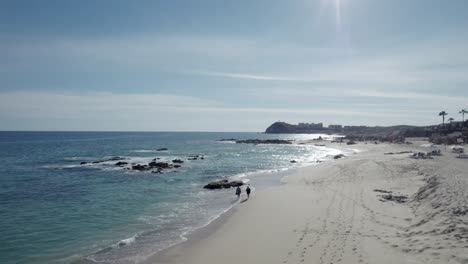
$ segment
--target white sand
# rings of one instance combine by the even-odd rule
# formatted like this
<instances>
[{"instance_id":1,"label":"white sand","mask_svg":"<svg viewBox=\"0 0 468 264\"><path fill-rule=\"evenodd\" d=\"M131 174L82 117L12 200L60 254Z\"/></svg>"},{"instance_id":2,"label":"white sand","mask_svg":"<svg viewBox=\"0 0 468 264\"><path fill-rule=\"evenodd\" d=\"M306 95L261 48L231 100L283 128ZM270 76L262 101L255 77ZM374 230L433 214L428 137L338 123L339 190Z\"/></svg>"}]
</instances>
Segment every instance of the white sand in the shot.
<instances>
[{"instance_id":1,"label":"white sand","mask_svg":"<svg viewBox=\"0 0 468 264\"><path fill-rule=\"evenodd\" d=\"M366 144L361 143L352 147L363 151L352 156L303 169L297 173L282 179L288 184L252 194L251 199L237 206L227 217L208 227L203 235L195 235L188 241L156 255L147 263L201 264L218 263L254 264L263 263L328 263L468 263L468 160L456 159L456 155L442 149L443 156L428 160L416 160L408 158L408 154L384 155L385 152L395 152L407 150L419 151L431 149L420 147L421 142L412 145ZM380 200L385 193L373 191L377 189L390 191L394 194L408 195L408 201L404 203Z\"/></svg>"}]
</instances>

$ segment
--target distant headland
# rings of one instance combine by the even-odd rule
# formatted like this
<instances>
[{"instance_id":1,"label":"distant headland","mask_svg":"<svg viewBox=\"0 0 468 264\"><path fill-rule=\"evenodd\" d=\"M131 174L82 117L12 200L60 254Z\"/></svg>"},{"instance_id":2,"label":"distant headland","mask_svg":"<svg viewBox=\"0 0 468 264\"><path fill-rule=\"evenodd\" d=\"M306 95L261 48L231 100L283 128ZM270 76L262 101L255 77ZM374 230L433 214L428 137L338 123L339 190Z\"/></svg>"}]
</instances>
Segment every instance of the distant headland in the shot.
<instances>
[{"instance_id":1,"label":"distant headland","mask_svg":"<svg viewBox=\"0 0 468 264\"><path fill-rule=\"evenodd\" d=\"M428 137L432 141L436 143L459 143L468 142L468 121L460 122L454 122L430 126L417 126L403 125L383 127L384 126L345 126L332 124L326 127L321 123L307 123L291 124L279 121L270 125L265 131L265 133L272 134L308 134L313 133L336 134L341 134L345 136L349 139L358 140L400 141L404 141L408 137Z\"/></svg>"}]
</instances>

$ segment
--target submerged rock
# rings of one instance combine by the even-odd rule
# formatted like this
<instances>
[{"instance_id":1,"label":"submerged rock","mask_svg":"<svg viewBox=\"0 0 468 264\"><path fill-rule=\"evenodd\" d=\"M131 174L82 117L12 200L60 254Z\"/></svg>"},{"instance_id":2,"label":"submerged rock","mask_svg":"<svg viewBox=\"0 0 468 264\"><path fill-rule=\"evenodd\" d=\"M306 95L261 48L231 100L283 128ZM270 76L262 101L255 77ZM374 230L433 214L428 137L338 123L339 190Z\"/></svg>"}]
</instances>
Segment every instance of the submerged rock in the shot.
<instances>
[{"instance_id":1,"label":"submerged rock","mask_svg":"<svg viewBox=\"0 0 468 264\"><path fill-rule=\"evenodd\" d=\"M91 163L95 164L111 161L116 161L125 160L125 158L117 156L116 157L108 158L110 159L105 159L94 161ZM80 165L87 164L85 163L81 162L84 163Z\"/></svg>"},{"instance_id":2,"label":"submerged rock","mask_svg":"<svg viewBox=\"0 0 468 264\"><path fill-rule=\"evenodd\" d=\"M128 162L124 162L120 161L116 163L115 162L115 166L123 166L128 164Z\"/></svg>"},{"instance_id":3,"label":"submerged rock","mask_svg":"<svg viewBox=\"0 0 468 264\"><path fill-rule=\"evenodd\" d=\"M166 151L169 149L167 148L160 148L156 149L156 151Z\"/></svg>"}]
</instances>

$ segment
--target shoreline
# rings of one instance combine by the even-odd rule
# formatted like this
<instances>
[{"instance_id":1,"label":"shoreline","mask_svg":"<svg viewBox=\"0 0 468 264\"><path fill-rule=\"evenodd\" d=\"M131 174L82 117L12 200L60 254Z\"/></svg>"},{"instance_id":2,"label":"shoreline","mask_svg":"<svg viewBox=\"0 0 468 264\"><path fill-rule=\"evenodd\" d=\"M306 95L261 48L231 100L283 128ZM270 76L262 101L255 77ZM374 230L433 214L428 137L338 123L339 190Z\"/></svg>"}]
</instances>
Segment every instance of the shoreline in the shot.
<instances>
[{"instance_id":1,"label":"shoreline","mask_svg":"<svg viewBox=\"0 0 468 264\"><path fill-rule=\"evenodd\" d=\"M243 201L228 208L223 212L220 215L214 216L214 219L203 225L181 234L180 236L183 241L176 243L156 252L141 263L145 264L158 263L172 263L173 253L171 252L175 250L177 251L189 248L200 241L209 237L223 226L239 209L239 207ZM329 163L334 161L334 159L330 159L315 163L311 163L301 166L285 169L287 170L260 172L254 177L279 178L278 185L268 186L260 190L255 190L252 195L257 195L274 188L278 188L288 183L283 180L289 176L294 175L305 169L317 166L321 166L325 163ZM346 153L346 157L356 154L362 151L362 150L350 148L350 146L346 147L339 143L331 143L327 140L313 140L305 144L328 143L328 145L321 146L324 147L339 150L342 155Z\"/></svg>"},{"instance_id":2,"label":"shoreline","mask_svg":"<svg viewBox=\"0 0 468 264\"><path fill-rule=\"evenodd\" d=\"M448 255L443 252L430 252L431 260L424 251L438 251L433 247L427 246L422 251L409 245L403 246L406 242L395 236L406 231L409 237L418 236L409 231L417 218L409 205L377 200L380 194L375 192L379 186L389 187L397 183L392 189L395 195L401 193L411 198L418 192L424 183L424 178L419 174L427 168L422 165L417 173L412 166L418 163L404 155L395 155L383 156L384 152L403 150L427 150L418 143L414 145L367 144L361 143L354 145L360 152L340 160L299 168L292 174L285 175L280 181L287 184L254 192L251 201L237 205L207 225L190 233L185 241L158 252L141 263L166 263L218 263L217 255L223 256L223 263L237 263L240 256L244 263L292 263L308 261L323 263L330 261L348 263L395 263L395 259L400 263L438 263L442 260L448 263L468 263L468 256L464 256L458 247ZM383 167L377 168L366 166L361 174L347 171L362 165L369 161ZM389 179L363 179L380 170L391 170L386 175ZM400 179L394 172L401 162L409 170L400 173L408 176ZM356 218L360 218L361 229L369 229L366 236L358 230ZM362 190L360 196L353 190L361 185L366 186L368 190ZM382 255L393 258L386 262L381 259ZM313 206L309 207L302 204L308 201ZM345 179L340 179L345 172L349 174ZM317 177L312 174L323 174L327 177ZM361 182L351 182L359 177ZM330 248L334 248L337 254L333 254ZM375 160L383 158L384 162ZM414 208L413 200L410 206ZM419 251L423 254L413 254ZM338 170L339 166L345 170ZM355 247L349 248L352 243Z\"/></svg>"},{"instance_id":3,"label":"shoreline","mask_svg":"<svg viewBox=\"0 0 468 264\"><path fill-rule=\"evenodd\" d=\"M141 263L154 263L153 261L157 260L157 263L169 263L169 252L175 248L187 248L208 237L221 227L239 208L238 207L244 202L249 202L246 200L233 205L220 214L215 216L213 220L208 221L207 223L181 234L180 237L183 241L177 242L163 249L156 252ZM277 184L267 184L260 189L254 189L253 195L267 191L270 189L281 187L287 183L282 180L287 177L298 173L298 171L311 167L319 166L325 163L333 162L335 160L331 158L315 163L310 163L280 170L270 171L264 171L252 173L254 180L262 179L269 181L277 181ZM337 143L331 143L327 140L314 140L305 144L320 143L327 143L329 144L322 147L338 150L341 154L345 154L346 156L353 155L361 151L360 150L347 147Z\"/></svg>"}]
</instances>

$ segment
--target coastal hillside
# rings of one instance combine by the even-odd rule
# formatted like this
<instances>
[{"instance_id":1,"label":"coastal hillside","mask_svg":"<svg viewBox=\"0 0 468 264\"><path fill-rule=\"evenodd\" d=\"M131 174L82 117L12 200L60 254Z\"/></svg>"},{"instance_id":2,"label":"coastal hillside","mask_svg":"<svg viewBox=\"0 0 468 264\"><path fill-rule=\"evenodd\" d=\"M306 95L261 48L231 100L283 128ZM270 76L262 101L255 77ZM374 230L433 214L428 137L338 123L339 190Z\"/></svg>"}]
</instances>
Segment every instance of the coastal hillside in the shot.
<instances>
[{"instance_id":1,"label":"coastal hillside","mask_svg":"<svg viewBox=\"0 0 468 264\"><path fill-rule=\"evenodd\" d=\"M363 140L392 140L403 139L406 137L428 137L432 135L433 127L423 126L423 127L403 125L397 126L382 127L376 126L377 127L361 126L351 126L331 125L325 128L322 123L314 124L300 123L296 125L283 122L275 122L268 127L265 131L265 133L272 134L290 133L299 134L315 133L338 134L342 134L346 136L350 139Z\"/></svg>"}]
</instances>

